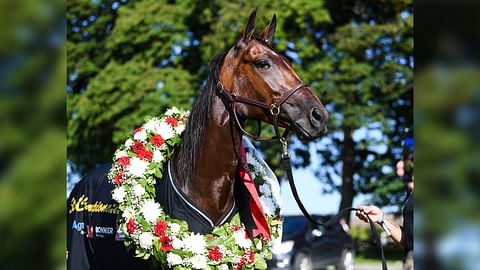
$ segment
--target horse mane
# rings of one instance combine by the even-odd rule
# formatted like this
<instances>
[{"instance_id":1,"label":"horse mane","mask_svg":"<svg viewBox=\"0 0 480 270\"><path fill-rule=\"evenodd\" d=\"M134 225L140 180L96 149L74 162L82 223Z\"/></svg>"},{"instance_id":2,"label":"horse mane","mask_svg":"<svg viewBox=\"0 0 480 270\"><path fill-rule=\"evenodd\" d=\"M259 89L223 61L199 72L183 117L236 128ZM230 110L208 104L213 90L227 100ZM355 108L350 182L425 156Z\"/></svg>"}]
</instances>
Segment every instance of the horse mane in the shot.
<instances>
[{"instance_id":1,"label":"horse mane","mask_svg":"<svg viewBox=\"0 0 480 270\"><path fill-rule=\"evenodd\" d=\"M182 172L183 179L191 179L195 160L195 150L200 148L203 143L205 131L212 102L212 96L216 89L219 78L219 69L224 60L226 53L220 53L211 60L209 64L209 73L204 87L200 94L196 99L193 105L188 118L186 128L182 136L182 142L179 147L178 166L178 172Z\"/></svg>"}]
</instances>

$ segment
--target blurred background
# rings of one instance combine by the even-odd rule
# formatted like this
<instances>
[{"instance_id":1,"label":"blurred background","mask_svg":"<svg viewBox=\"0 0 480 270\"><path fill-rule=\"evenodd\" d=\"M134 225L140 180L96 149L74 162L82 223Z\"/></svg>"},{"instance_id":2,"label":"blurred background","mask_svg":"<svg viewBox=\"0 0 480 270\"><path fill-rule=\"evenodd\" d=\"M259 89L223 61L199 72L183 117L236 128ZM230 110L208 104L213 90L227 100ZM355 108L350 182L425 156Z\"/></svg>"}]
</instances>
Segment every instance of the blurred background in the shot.
<instances>
[{"instance_id":1,"label":"blurred background","mask_svg":"<svg viewBox=\"0 0 480 270\"><path fill-rule=\"evenodd\" d=\"M0 269L65 269L65 200L72 183L95 166L109 161L115 148L132 128L141 124L145 115L156 115L173 105L189 108L206 78L208 61L216 54L227 50L234 42L254 7L258 7L257 33L265 27L275 12L278 24L273 47L289 58L300 77L307 82L324 103L330 114L329 133L321 140L305 145L292 136L290 150L293 154L299 191L307 203L319 197L330 199L305 206L313 213L330 214L351 205L370 203L381 206L393 214L400 212L405 195L403 183L395 174L395 162L402 158L403 129L414 125L416 150L415 233L415 266L419 269L475 269L480 265L479 186L476 180L479 173L479 106L480 101L478 56L480 31L479 3L475 1L415 1L415 8L412 1L267 1L111 1L91 0L51 1L21 1L5 0L0 3L0 20L3 26L0 32ZM265 143L257 145L279 177L283 180L283 171L279 165L280 145ZM285 214L296 213L282 184ZM369 241L370 236L358 233L357 239ZM414 12L415 16L415 60L413 54Z\"/></svg>"}]
</instances>

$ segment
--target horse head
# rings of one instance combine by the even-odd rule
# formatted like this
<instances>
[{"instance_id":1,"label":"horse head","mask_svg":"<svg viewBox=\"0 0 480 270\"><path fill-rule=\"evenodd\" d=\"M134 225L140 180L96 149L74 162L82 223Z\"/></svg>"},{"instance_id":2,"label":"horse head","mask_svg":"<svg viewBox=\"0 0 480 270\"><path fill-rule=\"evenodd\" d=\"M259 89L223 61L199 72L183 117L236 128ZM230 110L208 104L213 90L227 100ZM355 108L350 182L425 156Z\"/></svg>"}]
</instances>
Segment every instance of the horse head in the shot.
<instances>
[{"instance_id":1,"label":"horse head","mask_svg":"<svg viewBox=\"0 0 480 270\"><path fill-rule=\"evenodd\" d=\"M276 26L276 16L274 15L270 23L259 36L254 36L256 16L256 8L251 14L249 19L235 45L227 52L219 73L222 90L228 93L229 98L233 101L235 117L241 121L247 119L258 120L273 124L276 120L279 126L295 131L300 140L312 140L319 137L327 131L328 114L324 106L311 90L299 77L293 69L288 60L277 52L270 46L273 40Z\"/></svg>"}]
</instances>

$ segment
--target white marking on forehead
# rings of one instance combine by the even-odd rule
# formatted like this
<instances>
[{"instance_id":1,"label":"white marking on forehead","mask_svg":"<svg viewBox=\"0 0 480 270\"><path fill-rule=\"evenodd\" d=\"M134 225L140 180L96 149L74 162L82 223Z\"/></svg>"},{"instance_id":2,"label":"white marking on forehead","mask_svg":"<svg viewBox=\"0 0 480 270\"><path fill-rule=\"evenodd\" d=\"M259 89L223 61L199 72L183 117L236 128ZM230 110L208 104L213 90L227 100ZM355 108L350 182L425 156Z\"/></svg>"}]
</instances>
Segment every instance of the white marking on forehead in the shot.
<instances>
[{"instance_id":1,"label":"white marking on forehead","mask_svg":"<svg viewBox=\"0 0 480 270\"><path fill-rule=\"evenodd\" d=\"M276 56L278 56L278 54L274 51L272 49L272 54Z\"/></svg>"}]
</instances>

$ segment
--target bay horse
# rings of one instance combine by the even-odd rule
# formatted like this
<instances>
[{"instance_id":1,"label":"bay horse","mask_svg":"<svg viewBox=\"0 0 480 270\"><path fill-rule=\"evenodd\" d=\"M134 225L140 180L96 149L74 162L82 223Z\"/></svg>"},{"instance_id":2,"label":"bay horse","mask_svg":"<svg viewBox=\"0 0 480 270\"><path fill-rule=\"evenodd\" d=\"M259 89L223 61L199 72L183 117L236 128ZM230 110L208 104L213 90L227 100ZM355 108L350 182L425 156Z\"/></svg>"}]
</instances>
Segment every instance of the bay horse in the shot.
<instances>
[{"instance_id":1,"label":"bay horse","mask_svg":"<svg viewBox=\"0 0 480 270\"><path fill-rule=\"evenodd\" d=\"M176 185L188 199L210 221L200 227L198 222L189 220L189 216L184 216L175 209L165 210L172 218L185 220L193 232L210 233L213 227L229 221L224 215L235 207L235 182L240 164L239 153L244 132L243 125L247 119L263 121L274 125L276 130L280 127L294 131L301 140L306 141L320 137L326 130L328 115L323 105L310 89L299 77L286 59L271 47L276 26L275 14L269 24L259 36L254 35L256 16L256 8L251 14L249 19L235 45L226 52L218 55L211 60L209 67L209 74L204 89L196 100L191 110L181 143L172 156L171 165ZM127 251L122 241L122 235L117 230L115 220L119 212L112 199L111 192L114 186L106 177L112 164L107 164L96 169L83 178L74 188L67 202L67 269L153 269L151 262L135 258L133 253ZM156 186L158 203L166 201L161 196L162 192Z\"/></svg>"}]
</instances>

